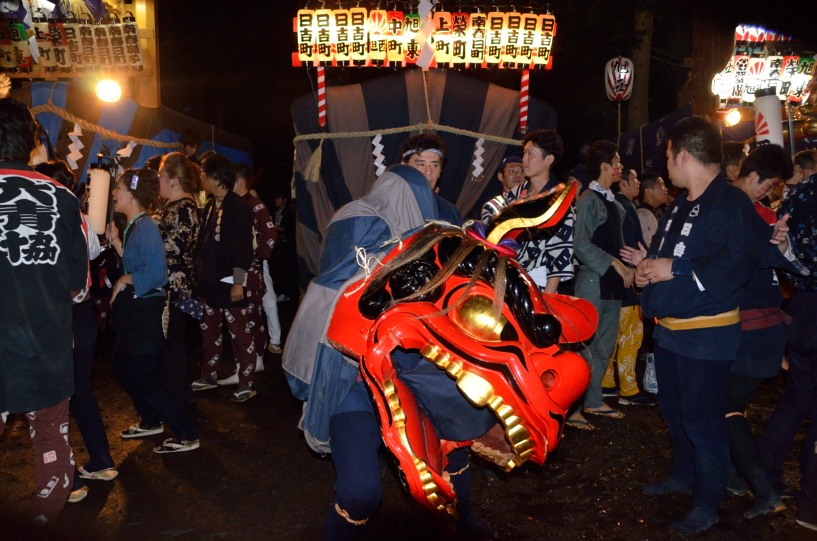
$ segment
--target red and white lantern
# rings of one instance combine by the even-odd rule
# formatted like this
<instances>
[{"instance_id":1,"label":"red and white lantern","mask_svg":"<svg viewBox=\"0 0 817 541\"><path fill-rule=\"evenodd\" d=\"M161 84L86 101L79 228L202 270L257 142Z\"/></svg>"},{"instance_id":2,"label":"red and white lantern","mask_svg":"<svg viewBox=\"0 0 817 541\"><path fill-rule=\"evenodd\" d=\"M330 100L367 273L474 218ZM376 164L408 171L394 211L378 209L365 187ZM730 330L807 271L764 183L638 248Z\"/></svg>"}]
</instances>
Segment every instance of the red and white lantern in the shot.
<instances>
[{"instance_id":1,"label":"red and white lantern","mask_svg":"<svg viewBox=\"0 0 817 541\"><path fill-rule=\"evenodd\" d=\"M633 64L631 60L627 58L619 56L608 61L605 67L605 88L608 99L618 102L625 101L629 99L632 93L633 71Z\"/></svg>"},{"instance_id":2,"label":"red and white lantern","mask_svg":"<svg viewBox=\"0 0 817 541\"><path fill-rule=\"evenodd\" d=\"M784 145L782 125L782 103L774 88L761 90L757 92L753 105L756 111L755 126L756 138L757 142L764 141L782 146Z\"/></svg>"}]
</instances>

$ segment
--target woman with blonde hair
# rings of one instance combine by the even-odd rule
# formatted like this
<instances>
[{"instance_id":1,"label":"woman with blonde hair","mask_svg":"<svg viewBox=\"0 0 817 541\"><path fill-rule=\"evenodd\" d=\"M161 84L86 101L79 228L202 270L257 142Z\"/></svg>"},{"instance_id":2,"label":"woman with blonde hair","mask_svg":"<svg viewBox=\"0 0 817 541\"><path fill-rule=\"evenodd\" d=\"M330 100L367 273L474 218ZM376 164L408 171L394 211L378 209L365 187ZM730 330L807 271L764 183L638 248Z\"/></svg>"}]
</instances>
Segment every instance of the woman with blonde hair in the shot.
<instances>
[{"instance_id":1,"label":"woman with blonde hair","mask_svg":"<svg viewBox=\"0 0 817 541\"><path fill-rule=\"evenodd\" d=\"M190 391L187 375L187 353L185 343L187 327L191 317L201 320L203 307L192 299L191 291L194 280L194 256L199 227L199 217L194 195L200 190L198 167L180 152L173 152L163 157L159 166L159 194L164 203L153 216L158 226L164 245L168 271L169 301L169 318L166 342L160 362L160 376L163 384L179 404L183 404Z\"/></svg>"}]
</instances>

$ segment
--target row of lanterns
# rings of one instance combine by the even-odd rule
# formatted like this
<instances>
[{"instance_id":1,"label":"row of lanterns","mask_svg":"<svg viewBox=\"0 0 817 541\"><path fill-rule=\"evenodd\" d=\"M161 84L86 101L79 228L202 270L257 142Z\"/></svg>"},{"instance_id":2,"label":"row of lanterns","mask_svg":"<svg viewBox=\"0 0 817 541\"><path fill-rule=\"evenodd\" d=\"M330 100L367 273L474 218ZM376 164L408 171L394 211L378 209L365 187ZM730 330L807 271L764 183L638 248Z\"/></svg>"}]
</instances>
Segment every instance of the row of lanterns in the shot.
<instances>
[{"instance_id":1,"label":"row of lanterns","mask_svg":"<svg viewBox=\"0 0 817 541\"><path fill-rule=\"evenodd\" d=\"M779 99L796 104L806 102L809 92L809 86L815 67L815 58L810 56L802 56L792 52L791 40L787 37L767 31L759 27L737 26L735 34L735 47L725 68L713 77L710 90L724 103L742 101L746 103L754 102L756 91L772 88ZM779 54L785 50L790 54Z\"/></svg>"},{"instance_id":2,"label":"row of lanterns","mask_svg":"<svg viewBox=\"0 0 817 541\"><path fill-rule=\"evenodd\" d=\"M22 22L0 19L0 70L29 72L36 66L41 66L47 71L93 70L116 71L142 69L143 63L141 47L135 18L129 12L121 21L115 19L107 23L95 23L90 20L59 20L46 18L45 14L38 10L32 17L31 30L32 38Z\"/></svg>"},{"instance_id":3,"label":"row of lanterns","mask_svg":"<svg viewBox=\"0 0 817 541\"><path fill-rule=\"evenodd\" d=\"M543 14L494 11L488 13L459 11L453 12L430 10L427 14L388 10L355 7L347 9L303 9L298 11L293 23L297 41L297 50L293 55L293 65L404 66L417 64L423 67L466 67L479 68L550 69L552 65L551 51L556 31L556 20L552 14Z\"/></svg>"}]
</instances>

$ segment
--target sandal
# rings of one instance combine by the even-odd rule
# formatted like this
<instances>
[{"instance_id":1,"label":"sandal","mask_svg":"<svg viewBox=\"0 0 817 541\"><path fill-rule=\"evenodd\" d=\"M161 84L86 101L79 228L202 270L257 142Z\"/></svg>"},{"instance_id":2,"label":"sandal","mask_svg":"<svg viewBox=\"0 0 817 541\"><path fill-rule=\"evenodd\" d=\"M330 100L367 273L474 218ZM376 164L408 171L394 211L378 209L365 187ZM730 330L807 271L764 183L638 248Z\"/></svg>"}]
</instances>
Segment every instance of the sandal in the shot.
<instances>
[{"instance_id":1,"label":"sandal","mask_svg":"<svg viewBox=\"0 0 817 541\"><path fill-rule=\"evenodd\" d=\"M584 408L583 411L584 413L594 415L605 417L613 419L622 419L626 416L620 411L610 407L602 407L600 408Z\"/></svg>"},{"instance_id":2,"label":"sandal","mask_svg":"<svg viewBox=\"0 0 817 541\"><path fill-rule=\"evenodd\" d=\"M579 430L588 431L594 431L595 427L591 424L580 414L574 414L566 420L565 424L571 427Z\"/></svg>"}]
</instances>

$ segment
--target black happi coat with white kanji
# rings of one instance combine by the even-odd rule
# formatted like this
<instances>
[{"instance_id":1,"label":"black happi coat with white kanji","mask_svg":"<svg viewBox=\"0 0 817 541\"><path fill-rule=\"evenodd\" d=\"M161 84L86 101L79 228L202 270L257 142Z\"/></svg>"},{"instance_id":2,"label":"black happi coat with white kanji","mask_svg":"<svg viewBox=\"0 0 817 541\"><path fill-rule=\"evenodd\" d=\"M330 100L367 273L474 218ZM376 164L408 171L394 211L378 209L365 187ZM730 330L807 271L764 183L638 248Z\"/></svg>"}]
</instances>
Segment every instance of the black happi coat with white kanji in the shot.
<instances>
[{"instance_id":1,"label":"black happi coat with white kanji","mask_svg":"<svg viewBox=\"0 0 817 541\"><path fill-rule=\"evenodd\" d=\"M25 164L0 162L0 412L29 412L54 405L74 394L72 294L88 286L88 255L78 200L69 190L49 178L34 171Z\"/></svg>"}]
</instances>

